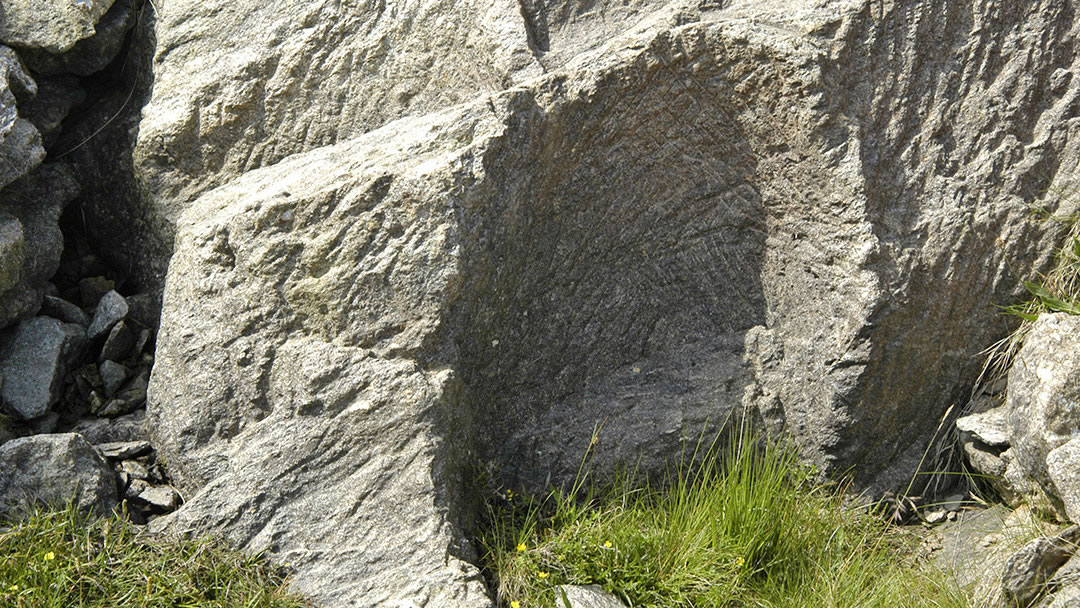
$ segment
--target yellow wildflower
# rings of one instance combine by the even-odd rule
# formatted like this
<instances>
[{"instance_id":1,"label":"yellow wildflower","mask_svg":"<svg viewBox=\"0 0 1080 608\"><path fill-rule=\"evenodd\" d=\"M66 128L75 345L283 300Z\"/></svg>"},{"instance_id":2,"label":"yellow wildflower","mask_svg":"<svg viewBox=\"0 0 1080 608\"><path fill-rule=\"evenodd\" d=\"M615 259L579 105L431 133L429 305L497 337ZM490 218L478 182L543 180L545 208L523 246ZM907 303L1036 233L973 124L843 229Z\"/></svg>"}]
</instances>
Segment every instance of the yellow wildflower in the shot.
<instances>
[{"instance_id":1,"label":"yellow wildflower","mask_svg":"<svg viewBox=\"0 0 1080 608\"><path fill-rule=\"evenodd\" d=\"M521 543L517 544L516 548L518 552L522 552L526 551L527 547L525 543Z\"/></svg>"},{"instance_id":2,"label":"yellow wildflower","mask_svg":"<svg viewBox=\"0 0 1080 608\"><path fill-rule=\"evenodd\" d=\"M741 557L738 557L735 564L737 568L741 568L745 565L745 561L743 557L739 556Z\"/></svg>"},{"instance_id":3,"label":"yellow wildflower","mask_svg":"<svg viewBox=\"0 0 1080 608\"><path fill-rule=\"evenodd\" d=\"M47 552L44 556L44 560L49 561L55 560L55 556L56 557L54 552L50 551L51 552Z\"/></svg>"},{"instance_id":4,"label":"yellow wildflower","mask_svg":"<svg viewBox=\"0 0 1080 608\"><path fill-rule=\"evenodd\" d=\"M15 592L19 591L19 585L15 584L9 587L9 591Z\"/></svg>"},{"instance_id":5,"label":"yellow wildflower","mask_svg":"<svg viewBox=\"0 0 1080 608\"><path fill-rule=\"evenodd\" d=\"M612 548L612 543L609 541L605 541L604 543L604 547L609 549Z\"/></svg>"},{"instance_id":6,"label":"yellow wildflower","mask_svg":"<svg viewBox=\"0 0 1080 608\"><path fill-rule=\"evenodd\" d=\"M520 602L516 600L515 600L510 603L511 608L520 608Z\"/></svg>"},{"instance_id":7,"label":"yellow wildflower","mask_svg":"<svg viewBox=\"0 0 1080 608\"><path fill-rule=\"evenodd\" d=\"M543 579L547 578L549 576L549 572L544 571L540 571L539 573L538 571L538 578Z\"/></svg>"}]
</instances>

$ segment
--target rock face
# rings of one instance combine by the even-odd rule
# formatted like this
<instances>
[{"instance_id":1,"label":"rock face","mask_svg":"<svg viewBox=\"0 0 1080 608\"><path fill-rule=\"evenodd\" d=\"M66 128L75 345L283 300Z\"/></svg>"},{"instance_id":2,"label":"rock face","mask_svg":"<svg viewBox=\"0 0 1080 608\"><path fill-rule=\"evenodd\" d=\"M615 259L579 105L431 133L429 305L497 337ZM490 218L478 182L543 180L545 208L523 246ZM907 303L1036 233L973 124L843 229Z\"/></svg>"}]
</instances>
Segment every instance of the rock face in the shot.
<instances>
[{"instance_id":1,"label":"rock face","mask_svg":"<svg viewBox=\"0 0 1080 608\"><path fill-rule=\"evenodd\" d=\"M419 115L499 91L563 65L574 53L596 45L669 3L664 0L599 0L580 7L578 2L436 0L415 6L369 0L343 3L332 0L294 0L238 3L226 0L173 0L161 12L157 33L153 96L143 111L134 161L139 178L152 200L145 215L156 241L143 244L147 257L158 258L170 250L174 225L181 212L200 194L246 171L277 162L288 155L343 141L406 115Z\"/></svg>"},{"instance_id":2,"label":"rock face","mask_svg":"<svg viewBox=\"0 0 1080 608\"><path fill-rule=\"evenodd\" d=\"M79 41L94 35L97 22L113 4L113 0L9 0L4 3L3 12L0 22L0 42L13 46L44 50L54 54L66 52Z\"/></svg>"},{"instance_id":3,"label":"rock face","mask_svg":"<svg viewBox=\"0 0 1080 608\"><path fill-rule=\"evenodd\" d=\"M977 435L983 442L979 449L969 449L969 459L978 472L1001 478L997 482L1005 495L1043 502L1044 497L1050 499L1049 507L1061 511L1073 522L1080 521L1080 478L1077 473L1080 462L1080 317L1058 313L1041 315L1033 325L1013 363L1008 376L1008 395L1003 405L988 412L959 419L958 426ZM987 441L986 436L993 436L996 442Z\"/></svg>"},{"instance_id":4,"label":"rock face","mask_svg":"<svg viewBox=\"0 0 1080 608\"><path fill-rule=\"evenodd\" d=\"M8 441L0 445L0 511L23 506L29 503L39 502L61 506L71 499L81 510L93 509L97 514L107 513L117 502L116 480L112 469L96 450L78 434L59 434L55 435L38 435Z\"/></svg>"},{"instance_id":5,"label":"rock face","mask_svg":"<svg viewBox=\"0 0 1080 608\"><path fill-rule=\"evenodd\" d=\"M852 467L863 487L907 482L949 401L967 391L979 368L978 352L996 338L984 319L1015 292L1015 273L1044 266L1058 227L1026 221L1029 203L1063 214L1077 204L1045 193L1064 186L1078 157L1076 58L1065 52L1079 25L1058 1L992 8L929 0L888 7L854 0L842 2L671 3L599 3L592 14L571 3L495 3L484 13L470 3L407 9L389 4L272 3L246 9L235 3L171 2L159 29L154 98L146 109L134 158L164 242L179 218L149 398L149 428L189 502L163 524L175 530L219 531L242 547L266 551L297 568L296 587L326 605L490 606L462 538L471 502L460 476L473 458L494 466L502 482L539 487L571 477L598 429L593 463L600 471L636 463L655 472L744 405L772 427L788 431L826 472ZM590 49L604 8L635 28Z\"/></svg>"}]
</instances>

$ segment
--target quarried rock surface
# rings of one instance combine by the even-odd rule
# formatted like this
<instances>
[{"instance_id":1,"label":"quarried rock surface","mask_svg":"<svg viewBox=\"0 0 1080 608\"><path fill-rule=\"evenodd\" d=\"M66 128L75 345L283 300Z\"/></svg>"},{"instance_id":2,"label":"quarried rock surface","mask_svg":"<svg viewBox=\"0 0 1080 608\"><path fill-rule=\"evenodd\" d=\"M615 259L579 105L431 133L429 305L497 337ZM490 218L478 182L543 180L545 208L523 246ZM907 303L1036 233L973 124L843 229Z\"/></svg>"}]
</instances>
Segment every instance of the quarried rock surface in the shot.
<instances>
[{"instance_id":1,"label":"quarried rock surface","mask_svg":"<svg viewBox=\"0 0 1080 608\"><path fill-rule=\"evenodd\" d=\"M342 3L330 0L285 0L271 3L228 0L173 0L162 9L157 30L153 95L144 110L134 159L139 178L149 195L148 227L159 246L145 245L148 256L159 257L170 250L174 223L185 208L201 193L254 168L272 164L287 156L345 140L404 116L420 115L494 93L561 67L576 53L606 42L611 36L660 11L667 20L693 19L701 2L670 2L666 0L601 0L588 3L503 0L436 0L419 5L379 2Z\"/></svg>"},{"instance_id":2,"label":"quarried rock surface","mask_svg":"<svg viewBox=\"0 0 1080 608\"><path fill-rule=\"evenodd\" d=\"M951 397L965 393L979 370L978 352L997 337L984 318L1016 291L1015 273L1044 266L1058 233L1055 224L1028 222L1030 203L1064 214L1077 203L1046 194L1067 184L1080 144L1072 112L1080 93L1067 47L1078 24L1058 2L1040 2L1015 10L928 0L887 6L852 2L739 2L705 13L678 2L544 74L508 69L540 36L494 7L484 18L519 27L521 45L477 31L468 49L487 49L483 65L509 77L438 89L472 54L421 52L433 62L409 106L385 78L344 102L323 92L354 91L346 60L372 62L368 34L389 26L387 43L451 48L480 21L470 3L436 14L278 3L227 21L282 45L228 50L220 61L199 52L212 5L174 2L157 51L158 82L141 131L135 162L165 227L183 212L169 273L148 414L155 441L190 501L163 524L173 530L220 531L237 544L294 564L298 589L331 607L409 603L449 606L489 605L463 539L470 503L459 476L473 458L493 466L502 482L541 488L572 476L598 428L592 464L603 471L625 464L656 472L743 406L800 441L806 455L828 472L853 467L861 486L908 482ZM476 101L422 117L407 117L351 140L323 147L399 116L447 105L436 92ZM310 81L294 66L317 48L324 74ZM388 52L377 71L406 61Z\"/></svg>"},{"instance_id":3,"label":"quarried rock surface","mask_svg":"<svg viewBox=\"0 0 1080 608\"><path fill-rule=\"evenodd\" d=\"M458 375L447 365L453 346L441 335L447 304L462 288L456 262L460 248L454 217L476 198L466 190L451 194L482 168L469 140L487 141L502 129L485 103L460 114L410 123L355 142L315 151L251 173L203 197L185 216L168 280L148 415L153 438L188 500L169 524L172 530L217 531L245 549L267 550L299 571L294 585L326 606L366 606L413 602L434 606L490 606L457 524L462 497L458 476L469 438Z\"/></svg>"}]
</instances>

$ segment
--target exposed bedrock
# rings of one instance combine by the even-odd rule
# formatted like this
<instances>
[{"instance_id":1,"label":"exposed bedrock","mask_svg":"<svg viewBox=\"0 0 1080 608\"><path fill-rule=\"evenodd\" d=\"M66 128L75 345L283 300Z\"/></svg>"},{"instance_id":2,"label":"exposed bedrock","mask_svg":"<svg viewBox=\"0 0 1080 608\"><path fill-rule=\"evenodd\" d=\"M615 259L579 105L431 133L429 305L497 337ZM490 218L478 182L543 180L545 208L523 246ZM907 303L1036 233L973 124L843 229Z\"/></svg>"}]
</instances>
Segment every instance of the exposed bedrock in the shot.
<instances>
[{"instance_id":1,"label":"exposed bedrock","mask_svg":"<svg viewBox=\"0 0 1080 608\"><path fill-rule=\"evenodd\" d=\"M475 460L494 465L502 482L537 487L571 477L599 425L593 464L602 472L624 465L655 472L744 405L774 430L787 430L826 473L853 470L860 488L906 483L951 400L968 390L979 367L978 352L1001 334L986 321L1015 293L1018 278L1045 266L1059 227L1027 220L1031 204L1059 214L1077 209L1065 189L1078 161L1073 15L1067 2L1028 3L1023 9L952 2L850 3L736 2L708 14L667 8L532 79L474 82L446 94L478 100L454 107L439 100L434 80L415 94L415 116L385 91L351 99L343 118L326 123L311 116L342 83L288 89L295 105L273 96L254 52L246 90L224 70L240 51L212 65L198 58L168 16L159 39L157 75L189 73L170 93L159 78L139 136L135 166L163 218L179 218L147 408L154 439L189 501L162 525L177 530L215 531L296 567L296 587L329 606L408 605L489 606L464 535L471 506L462 473ZM304 30L333 54L345 51L335 21L316 17ZM299 24L252 9L247 27L291 32ZM353 8L361 23L380 28L391 10ZM505 67L518 51L499 47L485 57ZM267 66L293 61L278 48ZM570 20L548 35L570 37Z\"/></svg>"},{"instance_id":2,"label":"exposed bedrock","mask_svg":"<svg viewBox=\"0 0 1080 608\"><path fill-rule=\"evenodd\" d=\"M662 7L711 3L634 0L566 1L538 3L515 0L433 0L414 4L381 0L288 0L270 3L227 0L171 0L158 14L153 95L144 109L134 159L146 204L143 214L150 230L137 243L132 258L163 262L171 248L175 221L198 195L252 169L272 164L290 155L343 141L405 116L417 116L500 91L563 65L573 54L598 45L636 22L653 18L672 22L698 14L696 7L686 13ZM560 46L530 42L536 35L559 42ZM531 5L546 7L535 16Z\"/></svg>"}]
</instances>

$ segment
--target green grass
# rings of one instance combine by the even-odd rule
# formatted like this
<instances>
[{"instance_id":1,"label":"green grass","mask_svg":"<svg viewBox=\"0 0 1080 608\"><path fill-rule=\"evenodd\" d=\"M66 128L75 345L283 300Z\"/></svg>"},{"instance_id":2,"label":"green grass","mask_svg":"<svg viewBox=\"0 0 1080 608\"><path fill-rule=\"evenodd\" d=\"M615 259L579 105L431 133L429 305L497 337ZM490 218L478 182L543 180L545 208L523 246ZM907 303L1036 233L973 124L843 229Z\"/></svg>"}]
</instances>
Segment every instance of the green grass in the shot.
<instances>
[{"instance_id":1,"label":"green grass","mask_svg":"<svg viewBox=\"0 0 1080 608\"><path fill-rule=\"evenodd\" d=\"M18 608L130 607L135 608L298 608L310 605L284 592L284 579L263 560L223 549L207 541L166 541L136 534L131 525L115 517L90 518L73 508L57 510L36 510L0 527L0 606Z\"/></svg>"},{"instance_id":2,"label":"green grass","mask_svg":"<svg viewBox=\"0 0 1080 608\"><path fill-rule=\"evenodd\" d=\"M946 584L944 575L910 558L913 540L865 511L844 511L839 488L818 486L791 450L759 445L745 433L718 457L703 459L701 465L683 468L675 483L663 488L636 487L624 479L608 492L587 492L583 475L569 492L554 490L542 500L507 493L492 507L488 529L481 539L489 574L495 581L500 606L523 608L555 605L554 587L561 584L598 584L631 606L682 607L720 607L753 606L780 608L829 607L965 607L964 593Z\"/></svg>"}]
</instances>

